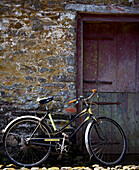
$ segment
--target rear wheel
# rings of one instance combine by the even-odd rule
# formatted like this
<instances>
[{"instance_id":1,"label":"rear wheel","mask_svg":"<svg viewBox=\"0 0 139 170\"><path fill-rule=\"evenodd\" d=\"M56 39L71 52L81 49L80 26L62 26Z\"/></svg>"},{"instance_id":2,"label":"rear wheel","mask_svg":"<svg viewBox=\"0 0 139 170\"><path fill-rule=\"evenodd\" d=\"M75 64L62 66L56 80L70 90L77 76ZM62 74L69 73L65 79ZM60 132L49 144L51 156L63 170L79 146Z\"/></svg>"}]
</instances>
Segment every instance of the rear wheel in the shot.
<instances>
[{"instance_id":1,"label":"rear wheel","mask_svg":"<svg viewBox=\"0 0 139 170\"><path fill-rule=\"evenodd\" d=\"M103 118L98 118L98 122L92 123L92 124L89 129L88 139L89 151L97 160L106 165L112 165L118 163L122 158L125 152L126 148L126 140L125 135L122 129L119 125L118 123L117 123L113 120L109 118L101 117Z\"/></svg>"},{"instance_id":2,"label":"rear wheel","mask_svg":"<svg viewBox=\"0 0 139 170\"><path fill-rule=\"evenodd\" d=\"M47 143L43 140L39 142L41 142L41 146L37 139L35 142L36 137L37 138L49 138L50 136L50 130L47 125L46 125L42 123L40 127L39 121L32 118L23 118L25 119L20 119L15 122L8 128L4 135L4 147L7 155L12 162L18 165L23 166L34 166L39 164L46 160L49 155L51 148L52 147L48 144L51 144L51 142L47 142L48 145L45 144ZM32 143L30 142L30 138L32 138L34 139Z\"/></svg>"}]
</instances>

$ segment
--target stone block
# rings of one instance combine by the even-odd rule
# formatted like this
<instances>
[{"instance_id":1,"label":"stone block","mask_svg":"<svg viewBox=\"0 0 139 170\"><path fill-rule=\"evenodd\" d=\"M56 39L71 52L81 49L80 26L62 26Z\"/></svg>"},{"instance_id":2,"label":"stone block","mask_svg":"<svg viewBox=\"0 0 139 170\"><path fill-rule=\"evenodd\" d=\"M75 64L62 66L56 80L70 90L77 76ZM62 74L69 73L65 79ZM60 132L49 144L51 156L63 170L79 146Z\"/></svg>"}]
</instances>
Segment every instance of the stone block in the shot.
<instances>
[{"instance_id":1,"label":"stone block","mask_svg":"<svg viewBox=\"0 0 139 170\"><path fill-rule=\"evenodd\" d=\"M61 167L61 170L72 170L72 167Z\"/></svg>"},{"instance_id":2,"label":"stone block","mask_svg":"<svg viewBox=\"0 0 139 170\"><path fill-rule=\"evenodd\" d=\"M52 168L48 168L48 170L59 170L59 168L57 167L50 167Z\"/></svg>"}]
</instances>

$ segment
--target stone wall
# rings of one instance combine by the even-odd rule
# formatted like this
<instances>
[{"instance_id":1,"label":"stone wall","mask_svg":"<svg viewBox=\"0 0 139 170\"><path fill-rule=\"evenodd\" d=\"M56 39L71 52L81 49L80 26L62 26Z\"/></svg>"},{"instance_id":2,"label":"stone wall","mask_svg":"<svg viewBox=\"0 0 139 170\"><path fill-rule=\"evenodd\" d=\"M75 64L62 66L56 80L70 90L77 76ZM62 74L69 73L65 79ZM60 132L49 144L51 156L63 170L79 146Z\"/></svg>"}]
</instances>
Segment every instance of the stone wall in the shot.
<instances>
[{"instance_id":1,"label":"stone wall","mask_svg":"<svg viewBox=\"0 0 139 170\"><path fill-rule=\"evenodd\" d=\"M64 10L65 2L57 1L26 0L26 1L11 0L0 1L0 13L1 17L0 28L1 35L0 40L1 43L0 48L0 67L1 73L0 78L1 82L0 87L0 143L2 143L2 135L1 130L13 119L22 115L34 115L43 116L44 108L39 106L36 100L39 97L55 96L54 100L51 104L53 116L58 127L65 124L70 119L71 115L65 111L65 107L68 105L68 101L76 96L76 90L75 86L76 76L76 56L75 58L76 50L76 11ZM0 150L3 151L1 146ZM72 129L72 126L68 127Z\"/></svg>"},{"instance_id":2,"label":"stone wall","mask_svg":"<svg viewBox=\"0 0 139 170\"><path fill-rule=\"evenodd\" d=\"M1 67L0 65L1 73L1 97L0 95L1 103L1 109L0 120L2 120L3 114L1 113L7 114L7 109L11 119L12 110L18 110L19 108L23 110L38 110L38 104L36 101L37 97L53 95L55 96L55 103L53 103L55 109L58 109L58 113L65 113L65 108L68 101L76 96L75 84L76 76L75 68L76 38L75 34L76 24L75 20L76 12L72 11L64 10L64 6L65 2L57 1L6 1L1 2L1 7L0 12L2 17L1 20L1 44L0 48L1 52ZM0 128L3 128L3 123L1 123Z\"/></svg>"},{"instance_id":3,"label":"stone wall","mask_svg":"<svg viewBox=\"0 0 139 170\"><path fill-rule=\"evenodd\" d=\"M138 0L130 1L132 0L68 0L13 0L2 0L0 3L0 31L1 35L0 40L0 69L1 73L0 78L1 83L0 86L0 137L1 135L1 131L12 119L21 115L29 114L38 115L44 111L44 109L40 107L36 101L37 97L53 95L55 96L55 100L51 105L54 114L56 110L56 114L54 117L58 124L64 119L63 124L67 122L71 116L69 113L66 113L65 109L68 105L68 101L76 97L76 31L77 11L88 12L101 13L102 7L105 7L105 13L119 13L121 8L130 9L132 13L136 13L138 8ZM109 6L118 6L117 11L110 10ZM72 127L76 127L74 123Z\"/></svg>"}]
</instances>

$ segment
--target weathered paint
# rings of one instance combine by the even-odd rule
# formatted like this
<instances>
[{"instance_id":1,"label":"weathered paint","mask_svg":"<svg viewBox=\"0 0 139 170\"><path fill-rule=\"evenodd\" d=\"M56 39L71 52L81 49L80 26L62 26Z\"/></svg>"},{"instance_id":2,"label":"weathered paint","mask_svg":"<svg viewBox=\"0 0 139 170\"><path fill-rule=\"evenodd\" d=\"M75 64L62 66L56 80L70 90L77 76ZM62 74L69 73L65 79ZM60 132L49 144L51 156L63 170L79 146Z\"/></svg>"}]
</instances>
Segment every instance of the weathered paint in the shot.
<instances>
[{"instance_id":1,"label":"weathered paint","mask_svg":"<svg viewBox=\"0 0 139 170\"><path fill-rule=\"evenodd\" d=\"M137 78L136 73L138 72L137 68L138 62L137 52L138 54L137 44L139 40L136 38L139 33L139 24L135 23L101 23L96 24L94 23L90 24L91 23L85 23L83 28L84 30L84 43L83 52L84 56L83 77L85 85L84 86L84 90L91 90L91 86L94 85L94 88L98 88L100 91L119 92L136 92L137 87ZM91 84L91 80L92 82L94 84ZM88 81L90 82L88 85Z\"/></svg>"},{"instance_id":2,"label":"weathered paint","mask_svg":"<svg viewBox=\"0 0 139 170\"><path fill-rule=\"evenodd\" d=\"M83 69L83 76L79 82L78 88L83 86L82 90L84 91L84 94L88 95L88 91L94 88L97 88L99 92L99 97L96 101L99 105L98 111L95 111L95 115L99 116L103 116L110 117L117 121L121 126L124 130L127 137L127 153L139 153L139 147L138 138L139 134L138 127L138 104L139 100L138 95L139 95L138 86L138 67L139 63L138 46L139 40L138 38L139 18L135 16L126 16L121 18L116 16L101 16L85 15L80 14L80 24L83 23L82 29L84 34L83 35L84 39L83 40L83 53L84 57L83 60L84 64L78 63L79 69ZM131 24L131 18L133 18L133 22Z\"/></svg>"}]
</instances>

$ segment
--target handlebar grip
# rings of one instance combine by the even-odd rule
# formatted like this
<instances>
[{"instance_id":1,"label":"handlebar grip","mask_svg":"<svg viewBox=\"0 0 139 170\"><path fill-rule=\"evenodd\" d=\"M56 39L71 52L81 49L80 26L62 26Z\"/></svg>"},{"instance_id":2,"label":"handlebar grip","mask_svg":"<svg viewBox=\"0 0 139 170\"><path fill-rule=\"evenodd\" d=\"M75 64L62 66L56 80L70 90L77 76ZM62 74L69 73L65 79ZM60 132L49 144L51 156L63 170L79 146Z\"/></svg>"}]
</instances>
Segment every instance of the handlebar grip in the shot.
<instances>
[{"instance_id":1,"label":"handlebar grip","mask_svg":"<svg viewBox=\"0 0 139 170\"><path fill-rule=\"evenodd\" d=\"M97 92L97 89L93 89L92 92L95 93Z\"/></svg>"},{"instance_id":2,"label":"handlebar grip","mask_svg":"<svg viewBox=\"0 0 139 170\"><path fill-rule=\"evenodd\" d=\"M72 100L68 103L70 104L76 102L76 99Z\"/></svg>"}]
</instances>

